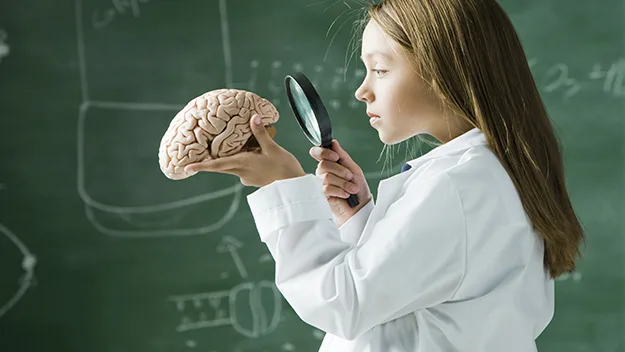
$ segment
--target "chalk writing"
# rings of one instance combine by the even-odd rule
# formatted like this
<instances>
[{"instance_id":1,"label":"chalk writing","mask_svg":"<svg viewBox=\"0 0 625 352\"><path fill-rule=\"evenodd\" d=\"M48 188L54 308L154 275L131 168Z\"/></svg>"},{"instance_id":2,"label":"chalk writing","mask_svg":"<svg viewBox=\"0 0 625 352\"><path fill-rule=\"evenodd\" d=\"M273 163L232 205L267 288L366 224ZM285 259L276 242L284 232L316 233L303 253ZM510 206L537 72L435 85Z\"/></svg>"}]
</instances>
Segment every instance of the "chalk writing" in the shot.
<instances>
[{"instance_id":1,"label":"chalk writing","mask_svg":"<svg viewBox=\"0 0 625 352\"><path fill-rule=\"evenodd\" d=\"M140 15L140 9L142 4L148 3L153 0L111 0L112 7L102 11L93 11L92 16L92 24L94 28L99 29L103 28L110 24L118 15L122 15L131 14L134 18L138 18Z\"/></svg>"},{"instance_id":2,"label":"chalk writing","mask_svg":"<svg viewBox=\"0 0 625 352\"><path fill-rule=\"evenodd\" d=\"M536 70L533 72L541 90L548 94L557 93L562 93L562 100L567 100L579 94L585 89L591 88L591 83L595 81L599 81L602 92L609 96L619 98L625 97L625 58L618 58L613 62L606 65L599 62L593 63L582 77L572 74L569 65L563 62L548 66L547 70L540 70L540 59L533 58L528 61L531 68Z\"/></svg>"},{"instance_id":3,"label":"chalk writing","mask_svg":"<svg viewBox=\"0 0 625 352\"><path fill-rule=\"evenodd\" d=\"M253 59L250 63L250 77L243 83L234 84L235 86L264 95L268 90L267 99L277 106L286 103L285 99L284 76L296 72L304 72L326 103L328 109L355 108L364 107L364 104L356 100L353 93L362 82L365 72L361 67L351 71L343 67L328 67L318 64L307 67L302 62L294 62L288 65L278 59L266 64L257 59ZM271 72L264 85L258 83L261 72ZM350 93L348 99L344 99L346 91Z\"/></svg>"},{"instance_id":4,"label":"chalk writing","mask_svg":"<svg viewBox=\"0 0 625 352\"><path fill-rule=\"evenodd\" d=\"M557 278L556 281L566 281L570 280L574 282L578 282L581 281L582 277L582 274L579 272L575 271L571 273L565 273Z\"/></svg>"},{"instance_id":5,"label":"chalk writing","mask_svg":"<svg viewBox=\"0 0 625 352\"><path fill-rule=\"evenodd\" d=\"M546 86L544 88L545 91L549 93L559 89L565 89L564 98L566 99L570 98L580 91L581 87L578 80L569 76L569 70L567 64L560 63L553 66L547 71L546 75L551 82Z\"/></svg>"},{"instance_id":6,"label":"chalk writing","mask_svg":"<svg viewBox=\"0 0 625 352\"><path fill-rule=\"evenodd\" d=\"M285 351L293 351L295 350L295 346L292 344L288 342L285 342L281 347L282 350Z\"/></svg>"},{"instance_id":7,"label":"chalk writing","mask_svg":"<svg viewBox=\"0 0 625 352\"><path fill-rule=\"evenodd\" d=\"M608 69L604 70L601 64L597 63L593 66L592 71L588 74L588 78L592 80L599 80L603 79L603 83L602 88L603 92L618 97L625 97L625 58L622 58L614 63L612 63Z\"/></svg>"},{"instance_id":8,"label":"chalk writing","mask_svg":"<svg viewBox=\"0 0 625 352\"><path fill-rule=\"evenodd\" d=\"M334 67L317 64L307 66L300 62L288 64L280 60L268 62L261 62L258 58L250 62L251 73L247 84L243 84L243 88L263 94L265 89L269 91L269 99L276 107L284 103L284 75L296 72L304 72L320 95L329 110L350 109L362 109L365 104L355 99L353 95L364 79L366 72L362 67ZM601 84L602 92L612 97L625 97L625 58L620 58L608 64L595 63L589 66L587 77L577 76L568 64L563 62L558 62L554 64L547 64L539 58L530 58L528 62L540 91L546 95L561 94L562 99L566 101L591 88L592 81L602 80ZM271 72L264 86L258 82L261 72Z\"/></svg>"}]
</instances>

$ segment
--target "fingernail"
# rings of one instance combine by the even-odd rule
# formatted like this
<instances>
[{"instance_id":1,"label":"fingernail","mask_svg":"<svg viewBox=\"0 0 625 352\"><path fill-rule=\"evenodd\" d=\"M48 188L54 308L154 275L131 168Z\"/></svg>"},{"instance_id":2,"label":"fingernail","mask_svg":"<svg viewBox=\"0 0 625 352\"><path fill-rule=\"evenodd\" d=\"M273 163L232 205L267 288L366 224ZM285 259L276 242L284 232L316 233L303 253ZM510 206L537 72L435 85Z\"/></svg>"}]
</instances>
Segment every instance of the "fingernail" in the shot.
<instances>
[{"instance_id":1,"label":"fingernail","mask_svg":"<svg viewBox=\"0 0 625 352\"><path fill-rule=\"evenodd\" d=\"M254 122L256 125L260 125L261 123L261 118L258 116L256 116Z\"/></svg>"},{"instance_id":2,"label":"fingernail","mask_svg":"<svg viewBox=\"0 0 625 352\"><path fill-rule=\"evenodd\" d=\"M353 175L350 171L347 175L348 180L352 180L353 179Z\"/></svg>"},{"instance_id":3,"label":"fingernail","mask_svg":"<svg viewBox=\"0 0 625 352\"><path fill-rule=\"evenodd\" d=\"M358 187L355 185L351 185L350 188L351 192L356 193L358 192Z\"/></svg>"}]
</instances>

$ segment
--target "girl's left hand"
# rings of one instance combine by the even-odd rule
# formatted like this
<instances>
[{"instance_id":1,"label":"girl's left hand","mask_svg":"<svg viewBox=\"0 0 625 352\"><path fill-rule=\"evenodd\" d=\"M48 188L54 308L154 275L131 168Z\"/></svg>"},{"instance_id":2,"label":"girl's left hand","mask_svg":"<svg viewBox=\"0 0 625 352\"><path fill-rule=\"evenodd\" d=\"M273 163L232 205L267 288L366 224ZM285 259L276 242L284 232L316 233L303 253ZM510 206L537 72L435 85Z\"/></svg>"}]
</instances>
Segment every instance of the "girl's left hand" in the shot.
<instances>
[{"instance_id":1,"label":"girl's left hand","mask_svg":"<svg viewBox=\"0 0 625 352\"><path fill-rule=\"evenodd\" d=\"M235 175L239 177L243 185L250 186L262 187L272 183L277 180L299 177L307 175L298 160L290 153L275 142L271 137L262 124L256 124L255 121L261 122L261 118L255 113L250 120L251 130L261 148L260 151L243 152L230 156L187 165L184 170L189 174L201 171L222 173Z\"/></svg>"}]
</instances>

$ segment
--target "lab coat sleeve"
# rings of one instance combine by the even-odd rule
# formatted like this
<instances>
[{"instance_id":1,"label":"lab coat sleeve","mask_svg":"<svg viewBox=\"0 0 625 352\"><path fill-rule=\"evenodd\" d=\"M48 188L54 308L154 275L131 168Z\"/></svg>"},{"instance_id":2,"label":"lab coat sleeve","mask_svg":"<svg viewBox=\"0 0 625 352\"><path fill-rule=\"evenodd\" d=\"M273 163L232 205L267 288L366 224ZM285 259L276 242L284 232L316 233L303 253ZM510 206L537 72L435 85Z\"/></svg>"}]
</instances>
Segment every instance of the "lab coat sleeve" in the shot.
<instances>
[{"instance_id":1,"label":"lab coat sleeve","mask_svg":"<svg viewBox=\"0 0 625 352\"><path fill-rule=\"evenodd\" d=\"M451 299L461 283L465 268L466 247L464 218L460 198L452 181L445 173L410 183L402 196L393 203L374 225L368 240L358 246L342 241L336 224L332 219L329 206L321 190L321 180L313 175L278 181L264 187L249 195L248 201L262 241L266 244L276 263L275 284L302 320L324 331L348 340L353 339L374 327L397 317L408 308L412 311L432 306Z\"/></svg>"},{"instance_id":2,"label":"lab coat sleeve","mask_svg":"<svg viewBox=\"0 0 625 352\"><path fill-rule=\"evenodd\" d=\"M356 245L361 236L362 233L371 213L373 210L375 204L372 197L360 210L339 227L340 237L343 241L351 244ZM335 223L338 223L336 218L332 212L332 215Z\"/></svg>"}]
</instances>

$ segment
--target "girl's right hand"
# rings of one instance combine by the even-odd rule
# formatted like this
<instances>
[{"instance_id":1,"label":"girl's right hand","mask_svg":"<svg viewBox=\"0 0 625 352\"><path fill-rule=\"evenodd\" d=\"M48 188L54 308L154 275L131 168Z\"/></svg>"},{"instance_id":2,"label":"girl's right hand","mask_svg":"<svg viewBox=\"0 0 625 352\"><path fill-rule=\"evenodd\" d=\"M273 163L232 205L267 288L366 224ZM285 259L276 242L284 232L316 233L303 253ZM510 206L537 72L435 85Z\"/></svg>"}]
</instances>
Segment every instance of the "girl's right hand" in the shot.
<instances>
[{"instance_id":1,"label":"girl's right hand","mask_svg":"<svg viewBox=\"0 0 625 352\"><path fill-rule=\"evenodd\" d=\"M346 151L341 148L337 140L333 139L331 149L316 146L311 148L309 152L311 156L319 162L315 174L323 180L322 190L328 201L332 212L338 220L339 227L355 214L371 200L372 196L363 172L359 166L354 162ZM348 204L347 199L350 194L356 194L360 203L356 207L352 208Z\"/></svg>"}]
</instances>

